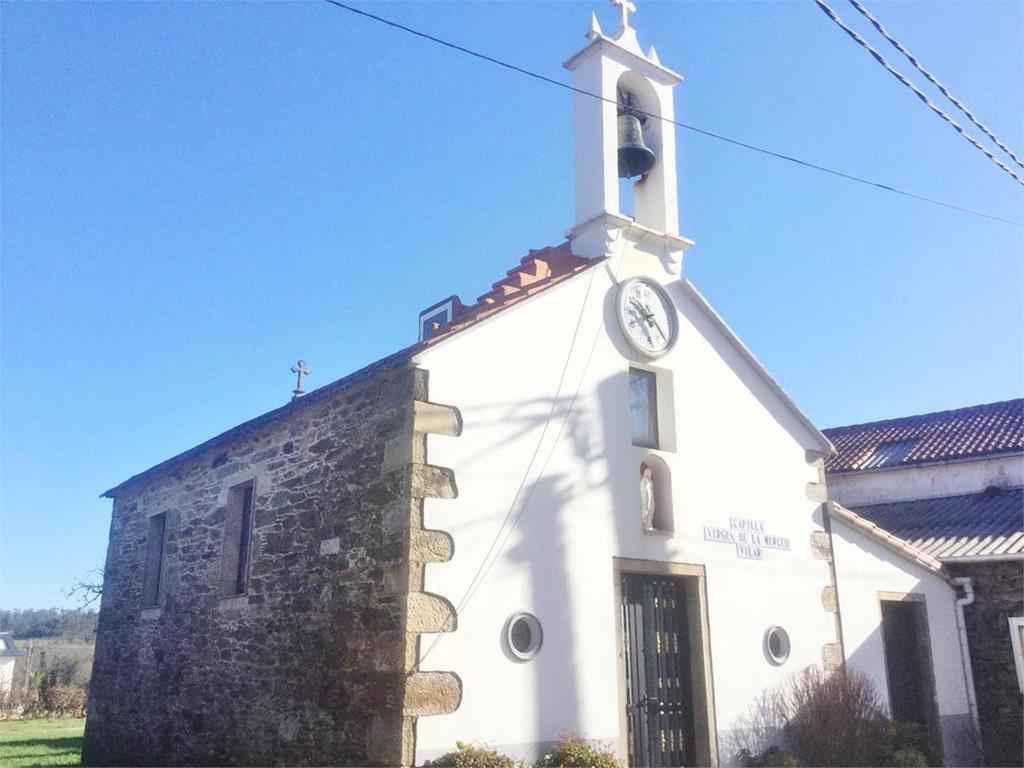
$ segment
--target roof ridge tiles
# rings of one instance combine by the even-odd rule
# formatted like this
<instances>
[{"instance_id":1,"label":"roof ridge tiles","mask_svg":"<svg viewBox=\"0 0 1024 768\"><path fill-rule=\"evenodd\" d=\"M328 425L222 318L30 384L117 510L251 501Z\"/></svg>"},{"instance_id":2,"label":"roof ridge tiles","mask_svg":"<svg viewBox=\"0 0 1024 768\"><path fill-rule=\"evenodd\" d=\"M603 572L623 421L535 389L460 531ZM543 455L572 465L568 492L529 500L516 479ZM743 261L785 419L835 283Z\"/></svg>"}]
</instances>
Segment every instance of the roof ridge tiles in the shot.
<instances>
[{"instance_id":1,"label":"roof ridge tiles","mask_svg":"<svg viewBox=\"0 0 1024 768\"><path fill-rule=\"evenodd\" d=\"M993 409L999 406L1004 406L1016 403L1020 405L1022 414L1024 414L1024 398L1012 398L1010 399L979 404L952 409L941 410L907 416L897 417L825 428L823 431L827 433L859 429L866 427L881 429L891 425L903 425L916 420L928 420L934 423L934 417L964 413L980 409Z\"/></svg>"},{"instance_id":2,"label":"roof ridge tiles","mask_svg":"<svg viewBox=\"0 0 1024 768\"><path fill-rule=\"evenodd\" d=\"M828 472L864 471L909 466L930 462L1024 452L1024 399L1020 398L930 413L831 428L824 430L838 452L825 463ZM884 449L896 442L912 442L910 449L897 458L893 451Z\"/></svg>"}]
</instances>

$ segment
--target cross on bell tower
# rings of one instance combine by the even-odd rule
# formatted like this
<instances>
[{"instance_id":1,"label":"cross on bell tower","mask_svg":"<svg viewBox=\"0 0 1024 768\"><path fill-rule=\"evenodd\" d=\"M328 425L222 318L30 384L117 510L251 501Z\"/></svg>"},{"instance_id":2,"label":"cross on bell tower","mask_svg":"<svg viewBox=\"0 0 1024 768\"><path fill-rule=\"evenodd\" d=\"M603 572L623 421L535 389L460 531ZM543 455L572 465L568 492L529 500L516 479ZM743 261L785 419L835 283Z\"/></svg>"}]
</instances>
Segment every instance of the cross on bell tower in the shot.
<instances>
[{"instance_id":1,"label":"cross on bell tower","mask_svg":"<svg viewBox=\"0 0 1024 768\"><path fill-rule=\"evenodd\" d=\"M629 27L629 14L636 11L636 5L628 0L611 0L611 3L619 8L620 12L620 33L624 30Z\"/></svg>"}]
</instances>

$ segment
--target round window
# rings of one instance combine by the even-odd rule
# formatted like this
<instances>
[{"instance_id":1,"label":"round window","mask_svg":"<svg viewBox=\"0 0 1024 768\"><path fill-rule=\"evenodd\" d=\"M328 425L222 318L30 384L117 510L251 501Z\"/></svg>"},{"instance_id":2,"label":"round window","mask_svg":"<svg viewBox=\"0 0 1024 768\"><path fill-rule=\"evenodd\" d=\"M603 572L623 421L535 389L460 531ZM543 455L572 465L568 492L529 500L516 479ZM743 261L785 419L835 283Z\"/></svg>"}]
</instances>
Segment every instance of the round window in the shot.
<instances>
[{"instance_id":1,"label":"round window","mask_svg":"<svg viewBox=\"0 0 1024 768\"><path fill-rule=\"evenodd\" d=\"M506 625L505 640L509 652L518 660L529 660L537 654L542 644L542 630L538 619L530 613L517 613L510 617Z\"/></svg>"},{"instance_id":2,"label":"round window","mask_svg":"<svg viewBox=\"0 0 1024 768\"><path fill-rule=\"evenodd\" d=\"M788 660L790 653L791 646L789 636L785 629L779 626L771 626L766 630L764 638L764 650L767 657L770 662L775 665L782 665Z\"/></svg>"}]
</instances>

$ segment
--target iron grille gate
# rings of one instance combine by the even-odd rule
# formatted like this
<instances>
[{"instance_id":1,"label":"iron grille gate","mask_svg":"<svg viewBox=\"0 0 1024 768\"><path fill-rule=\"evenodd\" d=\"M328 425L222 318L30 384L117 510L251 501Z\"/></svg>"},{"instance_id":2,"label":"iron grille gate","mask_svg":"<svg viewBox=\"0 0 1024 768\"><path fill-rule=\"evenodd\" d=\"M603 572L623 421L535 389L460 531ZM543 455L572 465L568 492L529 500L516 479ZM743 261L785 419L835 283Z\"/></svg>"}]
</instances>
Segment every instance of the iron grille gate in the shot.
<instances>
[{"instance_id":1,"label":"iron grille gate","mask_svg":"<svg viewBox=\"0 0 1024 768\"><path fill-rule=\"evenodd\" d=\"M695 764L693 702L686 600L687 585L683 577L661 577L632 574L622 574L623 637L625 646L625 668L627 687L627 716L630 767L663 768Z\"/></svg>"}]
</instances>

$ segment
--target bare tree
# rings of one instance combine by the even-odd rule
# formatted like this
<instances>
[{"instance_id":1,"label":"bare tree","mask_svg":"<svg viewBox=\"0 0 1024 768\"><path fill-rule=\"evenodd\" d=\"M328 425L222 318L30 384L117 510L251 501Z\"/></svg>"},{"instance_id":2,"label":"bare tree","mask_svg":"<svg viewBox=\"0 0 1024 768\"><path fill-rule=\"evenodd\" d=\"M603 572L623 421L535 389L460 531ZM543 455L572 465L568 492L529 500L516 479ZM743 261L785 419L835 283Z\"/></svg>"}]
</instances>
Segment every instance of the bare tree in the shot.
<instances>
[{"instance_id":1,"label":"bare tree","mask_svg":"<svg viewBox=\"0 0 1024 768\"><path fill-rule=\"evenodd\" d=\"M104 579L104 572L102 568L97 568L90 571L87 577L76 581L65 595L69 598L77 596L80 602L80 608L85 609L94 604L102 595Z\"/></svg>"}]
</instances>

